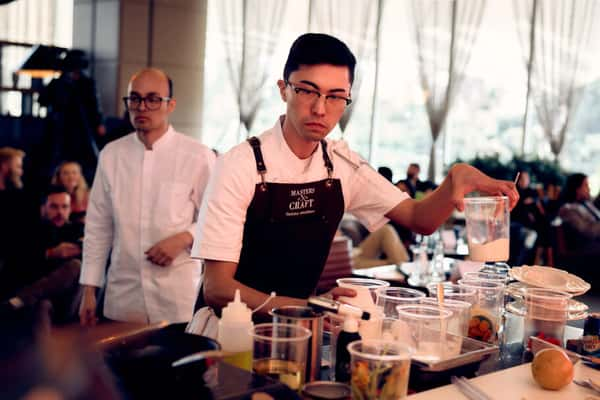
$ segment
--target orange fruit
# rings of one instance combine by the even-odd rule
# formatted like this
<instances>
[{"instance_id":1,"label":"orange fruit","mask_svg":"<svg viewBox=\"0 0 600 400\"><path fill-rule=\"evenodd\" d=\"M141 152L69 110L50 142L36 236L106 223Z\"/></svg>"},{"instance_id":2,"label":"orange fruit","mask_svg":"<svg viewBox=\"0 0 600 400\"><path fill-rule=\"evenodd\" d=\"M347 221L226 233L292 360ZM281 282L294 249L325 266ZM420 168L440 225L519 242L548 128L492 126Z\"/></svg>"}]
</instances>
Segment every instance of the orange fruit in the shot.
<instances>
[{"instance_id":1,"label":"orange fruit","mask_svg":"<svg viewBox=\"0 0 600 400\"><path fill-rule=\"evenodd\" d=\"M538 352L535 356L531 364L531 370L534 379L543 389L558 390L567 385L572 381L574 373L573 365L566 354L561 350L554 348L547 348Z\"/></svg>"}]
</instances>

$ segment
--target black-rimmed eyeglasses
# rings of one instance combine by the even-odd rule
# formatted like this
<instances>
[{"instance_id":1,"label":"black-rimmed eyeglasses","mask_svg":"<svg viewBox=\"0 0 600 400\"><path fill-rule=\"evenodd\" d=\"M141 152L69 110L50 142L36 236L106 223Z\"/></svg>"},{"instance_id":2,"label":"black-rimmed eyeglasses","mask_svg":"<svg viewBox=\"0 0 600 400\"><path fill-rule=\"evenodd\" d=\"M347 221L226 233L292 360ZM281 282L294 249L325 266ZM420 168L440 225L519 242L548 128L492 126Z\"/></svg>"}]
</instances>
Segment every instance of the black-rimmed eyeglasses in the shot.
<instances>
[{"instance_id":1,"label":"black-rimmed eyeglasses","mask_svg":"<svg viewBox=\"0 0 600 400\"><path fill-rule=\"evenodd\" d=\"M162 102L167 102L171 100L171 97L163 97L156 95L150 95L146 97L142 97L137 95L130 95L123 98L124 103L127 110L136 109L140 108L142 101L147 109L153 111L159 109L161 106Z\"/></svg>"},{"instance_id":2,"label":"black-rimmed eyeglasses","mask_svg":"<svg viewBox=\"0 0 600 400\"><path fill-rule=\"evenodd\" d=\"M291 87L298 96L299 100L304 102L311 103L323 96L325 97L325 104L330 106L333 108L340 109L344 108L352 103L352 99L347 97L331 94L325 95L316 90L306 88L290 82L286 81L285 83Z\"/></svg>"}]
</instances>

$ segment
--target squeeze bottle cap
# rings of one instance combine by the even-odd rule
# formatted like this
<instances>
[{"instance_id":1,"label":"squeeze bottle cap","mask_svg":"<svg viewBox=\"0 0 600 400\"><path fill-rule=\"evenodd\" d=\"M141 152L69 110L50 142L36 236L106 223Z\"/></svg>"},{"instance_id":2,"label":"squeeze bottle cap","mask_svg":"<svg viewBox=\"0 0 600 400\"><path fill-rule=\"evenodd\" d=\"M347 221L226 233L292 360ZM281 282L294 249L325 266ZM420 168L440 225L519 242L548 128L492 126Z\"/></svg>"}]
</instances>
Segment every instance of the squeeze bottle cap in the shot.
<instances>
[{"instance_id":1,"label":"squeeze bottle cap","mask_svg":"<svg viewBox=\"0 0 600 400\"><path fill-rule=\"evenodd\" d=\"M358 332L358 320L351 316L347 316L344 320L343 327L343 331L352 333L357 332Z\"/></svg>"},{"instance_id":2,"label":"squeeze bottle cap","mask_svg":"<svg viewBox=\"0 0 600 400\"><path fill-rule=\"evenodd\" d=\"M251 309L247 307L245 303L241 301L239 289L236 289L234 299L233 301L228 303L226 307L222 309L222 316L221 320L229 322L238 321L240 322L251 321L251 317L252 313Z\"/></svg>"}]
</instances>

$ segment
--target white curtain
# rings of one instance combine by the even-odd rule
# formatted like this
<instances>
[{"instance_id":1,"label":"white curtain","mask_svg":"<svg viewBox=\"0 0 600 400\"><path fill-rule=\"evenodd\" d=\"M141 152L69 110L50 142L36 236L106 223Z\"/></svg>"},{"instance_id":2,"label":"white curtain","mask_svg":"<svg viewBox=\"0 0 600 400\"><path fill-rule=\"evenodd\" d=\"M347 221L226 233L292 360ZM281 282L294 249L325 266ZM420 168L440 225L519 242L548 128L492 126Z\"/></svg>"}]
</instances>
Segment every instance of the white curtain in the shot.
<instances>
[{"instance_id":1,"label":"white curtain","mask_svg":"<svg viewBox=\"0 0 600 400\"><path fill-rule=\"evenodd\" d=\"M276 49L287 4L287 0L220 0L212 3L217 7L220 18L222 35L226 56L226 64L232 84L236 93L239 113L241 136L248 136L263 99L263 90L269 75L272 58Z\"/></svg>"},{"instance_id":2,"label":"white curtain","mask_svg":"<svg viewBox=\"0 0 600 400\"><path fill-rule=\"evenodd\" d=\"M591 40L597 27L598 9L598 0L515 0L513 4L525 60L528 70L528 96L527 100L531 99L535 107L538 118L555 159L558 159L563 147L568 129L577 109L591 66Z\"/></svg>"},{"instance_id":3,"label":"white curtain","mask_svg":"<svg viewBox=\"0 0 600 400\"><path fill-rule=\"evenodd\" d=\"M309 13L309 31L325 33L335 36L347 44L357 59L357 65L352 92L353 103L347 108L339 123L343 134L353 114L359 95L362 103L367 103L368 108L375 98L371 95L361 92L361 86L365 73L365 69L369 63L374 62L379 20L378 16L380 1L376 0L310 0ZM368 135L372 136L372 125Z\"/></svg>"},{"instance_id":4,"label":"white curtain","mask_svg":"<svg viewBox=\"0 0 600 400\"><path fill-rule=\"evenodd\" d=\"M57 4L57 0L21 0L5 5L0 5L0 39L4 40L33 43L54 44L56 28L54 22Z\"/></svg>"},{"instance_id":5,"label":"white curtain","mask_svg":"<svg viewBox=\"0 0 600 400\"><path fill-rule=\"evenodd\" d=\"M485 5L485 0L412 0L409 4L413 20L419 73L432 139L428 175L428 179L433 180L436 172L436 142L442 130L453 101L458 91L466 70L473 46L479 30Z\"/></svg>"}]
</instances>

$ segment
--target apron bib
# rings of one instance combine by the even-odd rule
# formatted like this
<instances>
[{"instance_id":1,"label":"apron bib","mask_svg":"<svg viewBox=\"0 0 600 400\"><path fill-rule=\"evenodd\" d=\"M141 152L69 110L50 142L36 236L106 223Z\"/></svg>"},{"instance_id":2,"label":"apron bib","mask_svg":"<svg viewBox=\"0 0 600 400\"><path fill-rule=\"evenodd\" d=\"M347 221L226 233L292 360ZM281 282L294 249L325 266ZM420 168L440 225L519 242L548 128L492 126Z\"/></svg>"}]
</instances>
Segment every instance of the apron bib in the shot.
<instances>
[{"instance_id":1,"label":"apron bib","mask_svg":"<svg viewBox=\"0 0 600 400\"><path fill-rule=\"evenodd\" d=\"M265 179L266 170L258 138L253 137L248 140L253 149L257 170L261 177L261 182L256 185L254 196L248 208L244 228L242 247L235 279L243 284L265 293L275 291L277 295L301 298L307 298L314 292L328 256L331 244L344 211L344 202L340 179L332 179L333 166L327 152L327 143L322 139L323 160L329 177L319 181L297 184L267 183ZM201 289L196 308L205 304Z\"/></svg>"}]
</instances>

